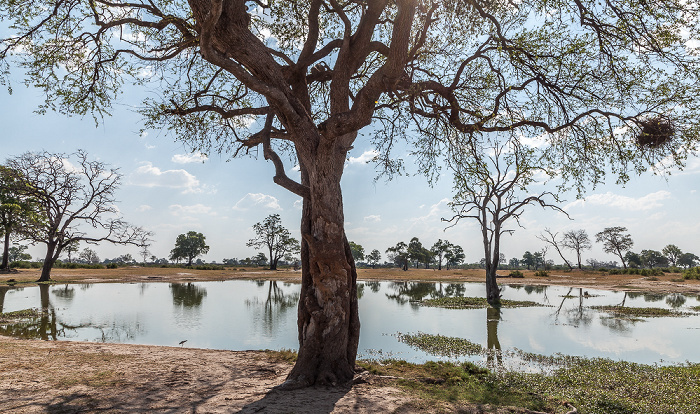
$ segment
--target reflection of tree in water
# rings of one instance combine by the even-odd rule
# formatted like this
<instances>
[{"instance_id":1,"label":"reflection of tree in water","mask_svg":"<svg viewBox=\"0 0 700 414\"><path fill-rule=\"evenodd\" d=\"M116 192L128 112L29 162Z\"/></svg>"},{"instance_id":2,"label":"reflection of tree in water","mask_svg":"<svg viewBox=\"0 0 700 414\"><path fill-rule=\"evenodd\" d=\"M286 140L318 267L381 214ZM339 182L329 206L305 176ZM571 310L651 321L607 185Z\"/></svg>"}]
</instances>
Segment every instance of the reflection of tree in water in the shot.
<instances>
[{"instance_id":1,"label":"reflection of tree in water","mask_svg":"<svg viewBox=\"0 0 700 414\"><path fill-rule=\"evenodd\" d=\"M673 308L678 308L684 305L686 301L686 297L684 295L675 293L674 294L670 294L666 296L666 303L672 307Z\"/></svg>"},{"instance_id":2,"label":"reflection of tree in water","mask_svg":"<svg viewBox=\"0 0 700 414\"><path fill-rule=\"evenodd\" d=\"M268 293L265 302L260 301L257 297L253 300L246 300L245 303L254 313L253 320L262 320L267 332L272 332L275 330L277 323L286 312L290 310L296 310L298 305L300 294L297 292L290 294L285 293L276 281L269 281ZM286 283L285 286L290 286L291 284ZM262 307L262 315L259 314Z\"/></svg>"},{"instance_id":3,"label":"reflection of tree in water","mask_svg":"<svg viewBox=\"0 0 700 414\"><path fill-rule=\"evenodd\" d=\"M487 355L487 365L492 366L495 362L498 366L502 366L502 359L501 346L498 337L498 324L501 319L501 310L497 308L489 307L486 309L487 323L487 346L488 350Z\"/></svg>"},{"instance_id":4,"label":"reflection of tree in water","mask_svg":"<svg viewBox=\"0 0 700 414\"><path fill-rule=\"evenodd\" d=\"M201 306L203 299L207 294L206 288L198 286L192 283L171 283L170 287L174 305L189 308L197 307Z\"/></svg>"},{"instance_id":5,"label":"reflection of tree in water","mask_svg":"<svg viewBox=\"0 0 700 414\"><path fill-rule=\"evenodd\" d=\"M74 297L75 293L75 291L74 287L67 284L63 287L54 288L51 292L57 297L71 302Z\"/></svg>"},{"instance_id":6,"label":"reflection of tree in water","mask_svg":"<svg viewBox=\"0 0 700 414\"><path fill-rule=\"evenodd\" d=\"M4 312L3 311L5 296L7 292L10 288L10 286L0 286L0 313Z\"/></svg>"},{"instance_id":7,"label":"reflection of tree in water","mask_svg":"<svg viewBox=\"0 0 700 414\"><path fill-rule=\"evenodd\" d=\"M624 332L629 331L637 322L644 321L640 319L615 317L611 316L609 317L602 317L600 320L602 325L616 332Z\"/></svg>"},{"instance_id":8,"label":"reflection of tree in water","mask_svg":"<svg viewBox=\"0 0 700 414\"><path fill-rule=\"evenodd\" d=\"M56 340L60 337L66 337L66 331L75 331L82 326L73 326L62 322L57 319L56 312L50 302L49 285L45 284L39 284L40 298L40 308L37 316L0 326L0 334L19 338L28 339ZM0 290L0 296L4 299L4 295L7 290Z\"/></svg>"},{"instance_id":9,"label":"reflection of tree in water","mask_svg":"<svg viewBox=\"0 0 700 414\"><path fill-rule=\"evenodd\" d=\"M583 325L587 326L591 324L595 314L590 308L583 306L584 298L588 297L587 291L585 294L582 288L578 288L578 306L575 307L566 311L566 316L568 323L576 326Z\"/></svg>"},{"instance_id":10,"label":"reflection of tree in water","mask_svg":"<svg viewBox=\"0 0 700 414\"><path fill-rule=\"evenodd\" d=\"M94 340L96 341L107 343L120 343L134 340L138 334L141 334L145 332L144 328L138 321L135 323L122 321L121 323L112 322L111 325L103 326L95 326L100 332L100 336Z\"/></svg>"},{"instance_id":11,"label":"reflection of tree in water","mask_svg":"<svg viewBox=\"0 0 700 414\"><path fill-rule=\"evenodd\" d=\"M393 300L402 305L411 302L411 306L416 307L420 306L416 303L426 298L435 298L443 296L442 292L438 291L435 283L413 282L409 282L393 282L389 284L389 288L394 290L395 294L385 294L388 299Z\"/></svg>"},{"instance_id":12,"label":"reflection of tree in water","mask_svg":"<svg viewBox=\"0 0 700 414\"><path fill-rule=\"evenodd\" d=\"M373 293L377 293L380 289L380 282L378 281L367 281L363 283L365 284L363 285L368 286Z\"/></svg>"},{"instance_id":13,"label":"reflection of tree in water","mask_svg":"<svg viewBox=\"0 0 700 414\"><path fill-rule=\"evenodd\" d=\"M359 283L356 285L357 297L359 299L361 299L363 297L364 293L364 289L365 285L361 283Z\"/></svg>"},{"instance_id":14,"label":"reflection of tree in water","mask_svg":"<svg viewBox=\"0 0 700 414\"><path fill-rule=\"evenodd\" d=\"M665 294L653 293L647 293L643 294L645 302L656 302L661 301L665 298Z\"/></svg>"}]
</instances>

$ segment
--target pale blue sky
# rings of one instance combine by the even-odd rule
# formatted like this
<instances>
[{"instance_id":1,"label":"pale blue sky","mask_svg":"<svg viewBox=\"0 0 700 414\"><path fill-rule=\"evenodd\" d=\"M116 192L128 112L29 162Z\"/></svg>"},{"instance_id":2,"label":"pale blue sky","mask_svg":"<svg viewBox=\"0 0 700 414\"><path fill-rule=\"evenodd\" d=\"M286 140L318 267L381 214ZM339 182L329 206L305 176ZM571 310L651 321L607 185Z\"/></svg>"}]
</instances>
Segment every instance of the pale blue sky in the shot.
<instances>
[{"instance_id":1,"label":"pale blue sky","mask_svg":"<svg viewBox=\"0 0 700 414\"><path fill-rule=\"evenodd\" d=\"M217 155L202 159L161 131L150 131L140 136L140 119L130 106L138 104L137 93L126 93L107 119L97 127L91 118L67 117L52 113L41 115L33 113L42 98L40 91L25 88L16 72L13 76L14 95L0 90L0 106L2 110L2 160L29 151L72 152L82 148L91 156L120 169L125 178L116 195L125 220L155 232L155 239L150 251L158 257L167 257L177 235L192 230L203 232L211 249L204 259L209 262L233 257L242 258L256 254L244 244L253 236L252 225L270 214L280 213L284 224L297 238L300 213L299 198L274 184L272 165L261 158L229 160ZM634 178L624 187L612 184L601 186L589 192L585 201L566 194L562 205L573 220L553 211L530 206L524 213L522 223L526 228L502 239L502 252L508 257L521 257L525 250L538 251L544 244L535 237L547 227L556 232L582 228L592 237L606 226L627 226L635 243L633 250L651 249L660 250L669 243L677 244L682 250L700 254L700 196L697 191L700 174L700 159L691 159L685 171L675 172L667 179L649 174ZM440 218L452 216L447 204L452 195L452 180L445 176L431 189L423 176L401 176L389 182L375 180L375 166L364 162L372 148L361 138L352 151L343 179L347 238L364 246L366 251L379 248L384 258L386 248L417 235L427 248L441 237L464 247L468 262L477 262L484 256L476 223L465 221L447 230ZM96 248L101 259L112 258L125 253L138 257L138 248L103 245ZM614 256L603 253L600 245L594 244L593 250L586 252L583 259L615 260ZM35 246L29 251L34 257L43 255L42 246ZM561 262L551 250L547 257ZM292 165L286 166L292 175Z\"/></svg>"}]
</instances>

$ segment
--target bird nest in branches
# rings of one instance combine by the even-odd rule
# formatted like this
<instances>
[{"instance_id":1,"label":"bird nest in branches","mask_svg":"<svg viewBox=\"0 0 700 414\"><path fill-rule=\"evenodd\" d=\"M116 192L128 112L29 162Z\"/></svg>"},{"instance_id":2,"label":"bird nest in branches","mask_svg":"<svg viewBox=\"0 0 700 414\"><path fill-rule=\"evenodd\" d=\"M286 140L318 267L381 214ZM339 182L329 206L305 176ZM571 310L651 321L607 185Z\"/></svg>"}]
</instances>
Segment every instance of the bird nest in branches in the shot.
<instances>
[{"instance_id":1,"label":"bird nest in branches","mask_svg":"<svg viewBox=\"0 0 700 414\"><path fill-rule=\"evenodd\" d=\"M662 146L672 141L675 129L670 119L662 116L658 116L650 119L640 121L640 125L642 129L636 139L638 146L645 148L654 149Z\"/></svg>"}]
</instances>

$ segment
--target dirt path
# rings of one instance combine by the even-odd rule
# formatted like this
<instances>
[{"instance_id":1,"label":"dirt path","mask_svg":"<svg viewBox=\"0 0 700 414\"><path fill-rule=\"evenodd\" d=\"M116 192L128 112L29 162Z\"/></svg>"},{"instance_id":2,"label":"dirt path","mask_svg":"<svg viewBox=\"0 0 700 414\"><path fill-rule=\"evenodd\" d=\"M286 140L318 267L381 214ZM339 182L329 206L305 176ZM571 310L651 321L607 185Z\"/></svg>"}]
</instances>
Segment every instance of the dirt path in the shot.
<instances>
[{"instance_id":1,"label":"dirt path","mask_svg":"<svg viewBox=\"0 0 700 414\"><path fill-rule=\"evenodd\" d=\"M288 362L276 362L260 351L224 351L120 344L105 344L78 342L51 342L19 340L0 336L0 412L6 413L147 412L172 413L332 413L392 413L410 400L397 388L367 383L359 384L344 388L315 388L293 391L279 392L271 389L283 381L291 366Z\"/></svg>"}]
</instances>

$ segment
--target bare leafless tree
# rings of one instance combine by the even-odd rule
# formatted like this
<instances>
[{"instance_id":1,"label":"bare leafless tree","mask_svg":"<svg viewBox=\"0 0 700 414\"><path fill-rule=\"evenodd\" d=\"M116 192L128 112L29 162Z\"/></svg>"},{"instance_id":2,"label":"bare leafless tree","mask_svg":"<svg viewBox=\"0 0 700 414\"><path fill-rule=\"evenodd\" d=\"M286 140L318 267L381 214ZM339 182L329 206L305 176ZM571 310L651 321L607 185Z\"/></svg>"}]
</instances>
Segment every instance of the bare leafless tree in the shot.
<instances>
[{"instance_id":1,"label":"bare leafless tree","mask_svg":"<svg viewBox=\"0 0 700 414\"><path fill-rule=\"evenodd\" d=\"M586 231L587 230L579 229L577 230L571 230L564 233L563 246L567 248L576 252L577 258L578 268L582 270L582 260L581 255L584 250L588 250L592 248L592 244Z\"/></svg>"},{"instance_id":2,"label":"bare leafless tree","mask_svg":"<svg viewBox=\"0 0 700 414\"><path fill-rule=\"evenodd\" d=\"M557 252L561 258L568 267L569 269L573 269L572 265L569 262L564 256L559 246L561 245L563 246L564 241L557 239L558 233L552 233L550 229L546 228L545 227L544 234L538 234L537 238L552 246Z\"/></svg>"},{"instance_id":3,"label":"bare leafless tree","mask_svg":"<svg viewBox=\"0 0 700 414\"><path fill-rule=\"evenodd\" d=\"M496 274L500 260L500 246L501 236L506 233L513 233L515 229L504 227L509 220L520 226L520 219L525 207L532 204L566 213L547 199L559 202L558 195L548 191L543 191L538 194L528 194L527 189L534 182L536 173L543 172L537 151L520 143L517 139L512 137L500 142L496 139L486 141L490 143L483 148L472 143L466 148L466 152L452 158L449 164L455 175L455 195L450 205L455 214L449 221L455 224L462 219L473 219L479 221L484 251L486 274L486 294L488 302L495 307L500 305L500 292L496 279Z\"/></svg>"},{"instance_id":4,"label":"bare leafless tree","mask_svg":"<svg viewBox=\"0 0 700 414\"><path fill-rule=\"evenodd\" d=\"M25 66L28 83L47 93L40 109L76 114L94 114L98 122L127 82L154 91L142 106L147 128L165 128L196 150L244 155L258 148L275 167L274 181L302 198L302 285L299 303L299 357L284 387L343 383L352 378L359 336L355 265L346 239L340 181L348 151L359 143L375 147L378 165L389 174L402 171L404 163L391 152L406 141L414 145L418 169L432 177L448 143L445 139L453 129L478 141L482 133L515 131L545 140L548 156L542 160L565 176L564 182L579 187L588 181L599 181L611 163L623 181L631 170L640 171L667 157L679 163L698 141L699 58L685 47L698 38L697 24L698 2L682 0L655 2L606 2L599 0L452 1L434 0L306 0L302 1L212 0L165 1L159 0L0 0L0 17L8 34L0 45L0 83L17 63ZM285 174L284 151L300 166L299 181ZM366 141L358 140L358 130L371 125Z\"/></svg>"},{"instance_id":5,"label":"bare leafless tree","mask_svg":"<svg viewBox=\"0 0 700 414\"><path fill-rule=\"evenodd\" d=\"M35 153L29 152L7 161L8 167L17 173L17 179L21 184L20 191L34 200L38 205L41 219L29 230L24 233L26 237L36 243L45 244L47 249L39 281L49 281L52 267L66 247L81 241L91 244L106 242L121 244L143 245L150 234L141 228L130 225L120 217L116 205L115 192L120 185L121 174L100 161L91 161L83 150L73 154L73 159L64 154L55 154L44 151Z\"/></svg>"}]
</instances>

